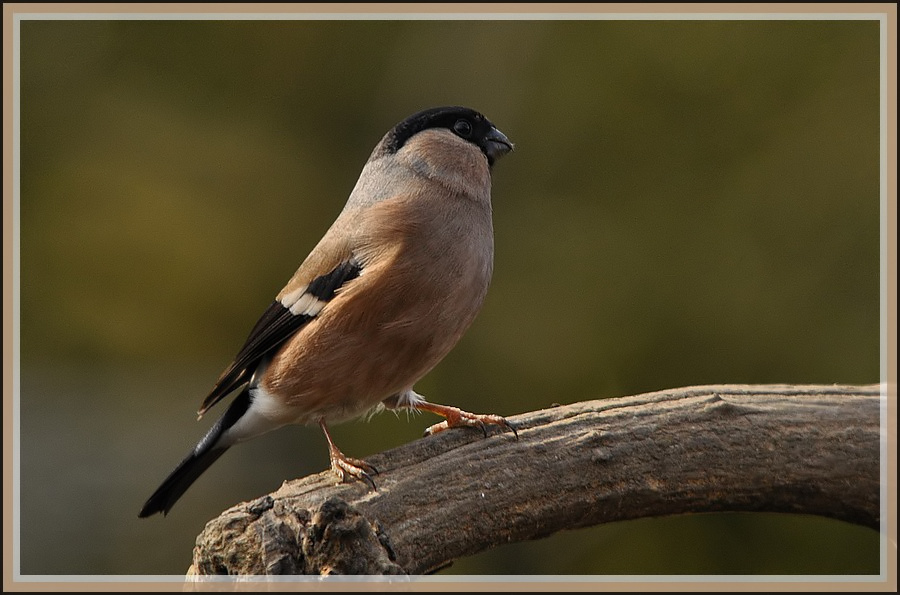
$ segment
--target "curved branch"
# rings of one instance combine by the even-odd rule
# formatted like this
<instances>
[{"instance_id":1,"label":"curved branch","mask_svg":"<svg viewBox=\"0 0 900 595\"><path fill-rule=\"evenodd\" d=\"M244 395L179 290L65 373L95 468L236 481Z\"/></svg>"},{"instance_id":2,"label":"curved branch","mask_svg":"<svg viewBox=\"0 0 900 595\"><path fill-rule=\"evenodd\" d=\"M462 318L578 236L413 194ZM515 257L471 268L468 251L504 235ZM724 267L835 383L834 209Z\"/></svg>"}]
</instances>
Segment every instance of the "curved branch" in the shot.
<instances>
[{"instance_id":1,"label":"curved branch","mask_svg":"<svg viewBox=\"0 0 900 595\"><path fill-rule=\"evenodd\" d=\"M543 537L557 531L616 521L693 512L762 511L821 515L878 529L879 522L880 386L725 385L694 387L559 406L508 418L518 429L518 437L495 430L485 439L480 432L461 429L437 434L368 458L380 471L375 492L360 482L336 485L329 471L289 482L268 496L233 507L209 523L198 539L190 574L379 574L432 572L457 559L501 544Z\"/></svg>"}]
</instances>

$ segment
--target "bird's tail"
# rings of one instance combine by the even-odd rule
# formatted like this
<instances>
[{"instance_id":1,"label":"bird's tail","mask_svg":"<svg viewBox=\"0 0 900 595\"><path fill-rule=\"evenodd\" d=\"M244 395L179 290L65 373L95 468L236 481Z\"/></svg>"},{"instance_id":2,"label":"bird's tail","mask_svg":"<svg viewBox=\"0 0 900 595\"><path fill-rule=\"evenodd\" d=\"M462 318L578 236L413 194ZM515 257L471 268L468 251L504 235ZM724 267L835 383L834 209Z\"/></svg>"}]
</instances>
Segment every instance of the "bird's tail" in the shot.
<instances>
[{"instance_id":1,"label":"bird's tail","mask_svg":"<svg viewBox=\"0 0 900 595\"><path fill-rule=\"evenodd\" d=\"M180 464L170 474L150 497L139 512L139 517L144 518L160 512L166 515L176 502L202 473L212 465L232 444L222 444L222 435L241 418L249 407L251 400L248 387L244 389L231 404L226 412Z\"/></svg>"}]
</instances>

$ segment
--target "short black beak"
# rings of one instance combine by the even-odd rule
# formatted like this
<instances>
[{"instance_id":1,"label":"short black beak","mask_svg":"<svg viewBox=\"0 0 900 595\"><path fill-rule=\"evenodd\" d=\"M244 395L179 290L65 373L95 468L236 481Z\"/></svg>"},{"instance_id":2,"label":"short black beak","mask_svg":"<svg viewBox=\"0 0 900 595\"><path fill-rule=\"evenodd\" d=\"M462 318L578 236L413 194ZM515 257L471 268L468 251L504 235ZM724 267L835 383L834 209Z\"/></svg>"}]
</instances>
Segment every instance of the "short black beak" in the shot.
<instances>
[{"instance_id":1,"label":"short black beak","mask_svg":"<svg viewBox=\"0 0 900 595\"><path fill-rule=\"evenodd\" d=\"M510 152L514 149L513 143L500 131L493 126L484 139L483 149L488 159L489 164L493 165L494 161Z\"/></svg>"}]
</instances>

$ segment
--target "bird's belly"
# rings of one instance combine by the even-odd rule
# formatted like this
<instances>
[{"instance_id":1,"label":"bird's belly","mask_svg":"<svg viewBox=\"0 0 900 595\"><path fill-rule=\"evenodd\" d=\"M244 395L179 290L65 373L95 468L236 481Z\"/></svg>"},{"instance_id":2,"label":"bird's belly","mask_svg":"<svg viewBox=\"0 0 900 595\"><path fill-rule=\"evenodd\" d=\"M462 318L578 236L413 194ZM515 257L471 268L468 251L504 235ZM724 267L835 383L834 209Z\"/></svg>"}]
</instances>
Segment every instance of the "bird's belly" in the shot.
<instances>
[{"instance_id":1,"label":"bird's belly","mask_svg":"<svg viewBox=\"0 0 900 595\"><path fill-rule=\"evenodd\" d=\"M387 398L410 389L452 349L473 321L480 308L490 282L491 252L488 248L445 255L442 270L424 274L420 260L406 257L401 250L392 258L382 258L364 268L360 276L347 284L317 316L285 343L274 356L264 377L264 389L283 401L293 418L291 423L314 423L320 420L337 421L361 415Z\"/></svg>"},{"instance_id":2,"label":"bird's belly","mask_svg":"<svg viewBox=\"0 0 900 595\"><path fill-rule=\"evenodd\" d=\"M385 399L408 389L438 363L452 347L465 328L450 328L454 337L450 340L419 332L411 333L400 324L345 329L342 333L318 333L314 323L299 333L278 352L269 364L263 389L285 404L283 413L286 423L311 424L322 420L337 422L362 415ZM300 337L305 333L311 336Z\"/></svg>"}]
</instances>

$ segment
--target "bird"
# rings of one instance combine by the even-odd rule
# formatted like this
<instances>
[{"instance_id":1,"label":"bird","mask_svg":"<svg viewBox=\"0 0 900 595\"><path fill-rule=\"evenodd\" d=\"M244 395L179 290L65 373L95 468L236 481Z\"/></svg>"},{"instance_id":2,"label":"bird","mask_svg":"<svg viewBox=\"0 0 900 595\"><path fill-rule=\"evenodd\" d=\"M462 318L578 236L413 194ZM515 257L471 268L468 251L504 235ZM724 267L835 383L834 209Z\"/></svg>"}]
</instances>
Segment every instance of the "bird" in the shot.
<instances>
[{"instance_id":1,"label":"bird","mask_svg":"<svg viewBox=\"0 0 900 595\"><path fill-rule=\"evenodd\" d=\"M238 393L220 418L147 500L138 516L165 515L196 480L232 446L287 425L319 425L327 441L331 470L340 482L359 480L374 488L377 469L362 460L346 456L333 442L327 425L359 417L379 409L427 411L446 418L424 431L426 436L457 427L476 427L497 426L518 436L515 426L499 415L470 413L455 407L430 403L413 386L447 355L471 325L482 306L492 277L494 248L491 197L492 168L497 160L515 149L512 141L481 113L469 107L445 106L421 110L396 124L376 144L339 215L258 320L232 362L224 370L199 408L198 419L229 394Z\"/></svg>"}]
</instances>

